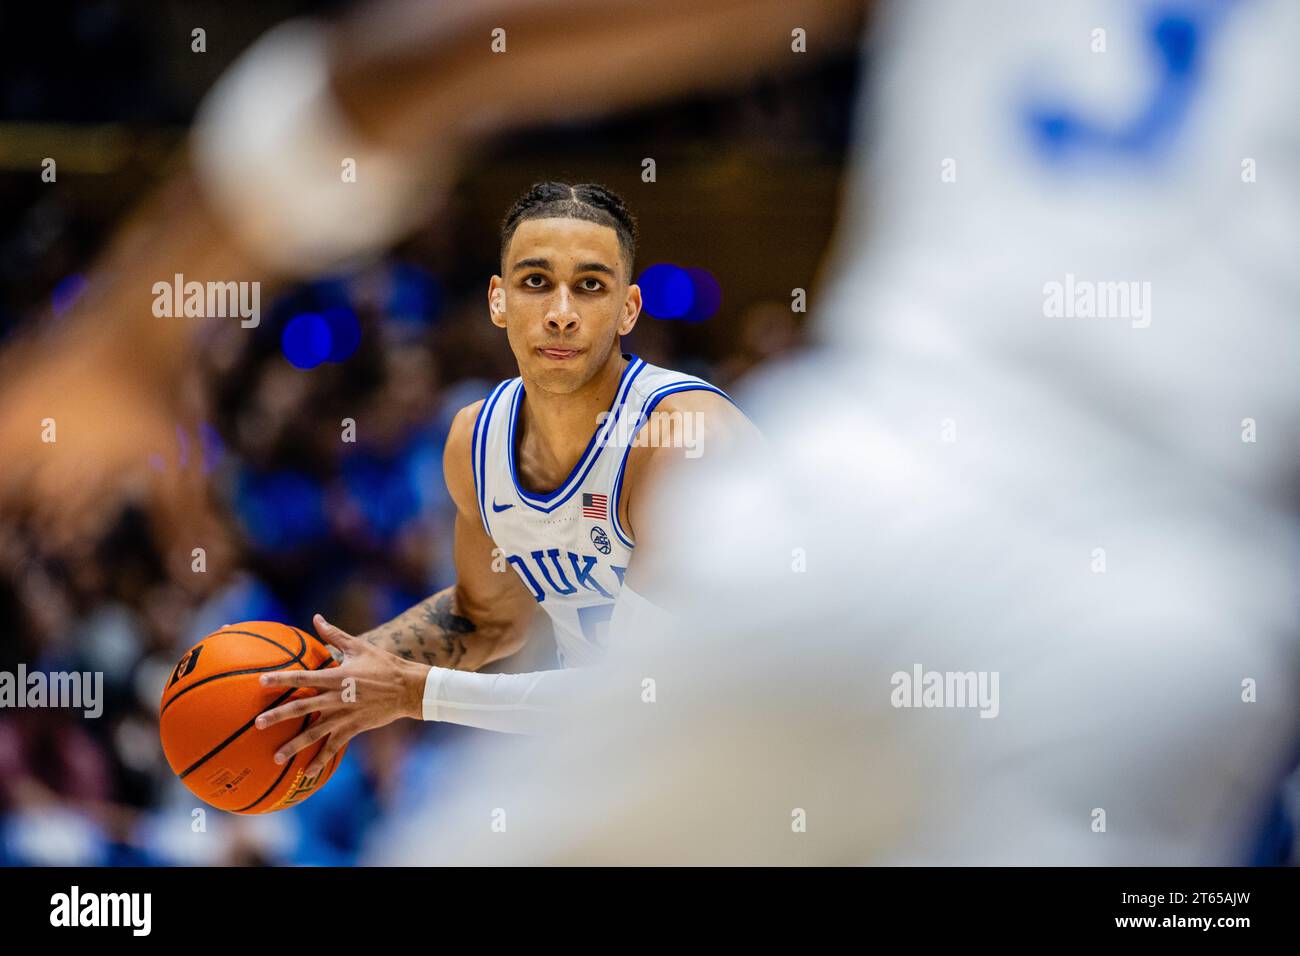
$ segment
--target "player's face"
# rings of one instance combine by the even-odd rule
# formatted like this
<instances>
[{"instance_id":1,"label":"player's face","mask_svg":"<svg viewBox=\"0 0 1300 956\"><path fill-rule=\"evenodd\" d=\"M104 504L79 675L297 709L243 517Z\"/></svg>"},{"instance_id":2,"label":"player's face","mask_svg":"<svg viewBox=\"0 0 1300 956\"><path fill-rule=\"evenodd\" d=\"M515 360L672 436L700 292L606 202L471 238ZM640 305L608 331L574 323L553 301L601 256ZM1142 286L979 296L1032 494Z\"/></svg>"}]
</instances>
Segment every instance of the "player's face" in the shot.
<instances>
[{"instance_id":1,"label":"player's face","mask_svg":"<svg viewBox=\"0 0 1300 956\"><path fill-rule=\"evenodd\" d=\"M618 358L618 337L630 333L640 311L640 289L626 280L627 269L614 228L576 219L555 218L527 220L518 225L506 252L503 276L493 276L489 288L489 307L493 323L505 329L524 381L555 393L569 393L581 387Z\"/></svg>"}]
</instances>

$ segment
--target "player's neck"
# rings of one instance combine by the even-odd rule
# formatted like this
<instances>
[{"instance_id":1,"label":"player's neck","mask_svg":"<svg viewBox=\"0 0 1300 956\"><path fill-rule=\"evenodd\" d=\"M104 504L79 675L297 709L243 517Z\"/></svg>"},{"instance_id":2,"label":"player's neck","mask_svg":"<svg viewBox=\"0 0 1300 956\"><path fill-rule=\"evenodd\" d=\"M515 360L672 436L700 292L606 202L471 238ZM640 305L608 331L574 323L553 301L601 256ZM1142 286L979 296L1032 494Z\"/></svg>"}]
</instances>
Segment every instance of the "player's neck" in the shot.
<instances>
[{"instance_id":1,"label":"player's neck","mask_svg":"<svg viewBox=\"0 0 1300 956\"><path fill-rule=\"evenodd\" d=\"M616 351L611 361L596 375L579 389L565 394L549 393L539 388L525 388L519 423L522 433L519 440L521 474L536 491L546 492L561 484L584 453L600 421L600 416L609 410L615 399L622 373L627 364L620 351Z\"/></svg>"}]
</instances>

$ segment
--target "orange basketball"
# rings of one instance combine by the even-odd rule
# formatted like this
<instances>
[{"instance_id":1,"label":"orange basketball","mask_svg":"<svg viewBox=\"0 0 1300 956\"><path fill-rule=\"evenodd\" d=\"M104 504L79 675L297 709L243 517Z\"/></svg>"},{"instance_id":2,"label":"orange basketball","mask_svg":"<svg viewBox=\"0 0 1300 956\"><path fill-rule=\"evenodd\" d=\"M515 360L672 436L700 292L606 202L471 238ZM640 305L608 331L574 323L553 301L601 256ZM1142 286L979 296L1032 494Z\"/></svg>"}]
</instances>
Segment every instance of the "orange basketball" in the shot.
<instances>
[{"instance_id":1,"label":"orange basketball","mask_svg":"<svg viewBox=\"0 0 1300 956\"><path fill-rule=\"evenodd\" d=\"M218 809L244 814L271 812L299 804L327 782L345 752L336 754L317 778L306 778L305 770L324 742L307 747L282 766L273 762L276 749L296 736L320 715L314 713L260 730L253 725L257 715L290 700L316 694L315 688L262 688L258 678L265 672L295 669L318 670L335 665L327 644L316 636L284 624L272 622L247 622L229 625L203 639L184 655L170 674L160 703L160 732L164 752L171 768L195 795Z\"/></svg>"}]
</instances>

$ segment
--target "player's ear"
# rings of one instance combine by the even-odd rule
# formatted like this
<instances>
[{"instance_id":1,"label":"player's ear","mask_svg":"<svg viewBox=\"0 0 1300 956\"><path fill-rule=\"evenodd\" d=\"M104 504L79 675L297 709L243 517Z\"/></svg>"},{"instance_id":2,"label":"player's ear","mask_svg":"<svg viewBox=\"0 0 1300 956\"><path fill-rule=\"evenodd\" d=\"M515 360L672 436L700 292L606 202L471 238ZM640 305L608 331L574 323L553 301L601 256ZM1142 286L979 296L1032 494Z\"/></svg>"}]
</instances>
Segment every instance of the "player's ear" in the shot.
<instances>
[{"instance_id":1,"label":"player's ear","mask_svg":"<svg viewBox=\"0 0 1300 956\"><path fill-rule=\"evenodd\" d=\"M505 296L502 278L498 275L493 275L489 283L488 295L489 315L493 324L501 328L506 328Z\"/></svg>"},{"instance_id":2,"label":"player's ear","mask_svg":"<svg viewBox=\"0 0 1300 956\"><path fill-rule=\"evenodd\" d=\"M628 288L623 310L620 316L618 335L622 336L630 333L633 329L641 312L642 304L641 291L638 285L632 283Z\"/></svg>"}]
</instances>

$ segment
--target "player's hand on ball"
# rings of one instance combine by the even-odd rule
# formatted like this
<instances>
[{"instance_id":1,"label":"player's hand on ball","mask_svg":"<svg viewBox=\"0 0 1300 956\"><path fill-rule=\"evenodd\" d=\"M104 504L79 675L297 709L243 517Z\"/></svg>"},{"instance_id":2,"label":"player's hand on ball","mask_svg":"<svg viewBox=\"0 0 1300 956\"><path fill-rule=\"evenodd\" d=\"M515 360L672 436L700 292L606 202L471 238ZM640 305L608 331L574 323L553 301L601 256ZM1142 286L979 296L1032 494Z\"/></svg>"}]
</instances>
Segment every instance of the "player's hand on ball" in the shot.
<instances>
[{"instance_id":1,"label":"player's hand on ball","mask_svg":"<svg viewBox=\"0 0 1300 956\"><path fill-rule=\"evenodd\" d=\"M429 667L414 663L374 646L331 625L319 613L312 619L319 636L343 654L339 665L318 671L284 670L261 675L263 686L316 689L316 695L295 699L260 715L255 724L261 729L314 712L320 716L300 734L283 745L276 753L276 763L284 763L298 752L328 737L306 771L308 778L318 774L339 750L357 735L404 717L421 718L423 686Z\"/></svg>"}]
</instances>

